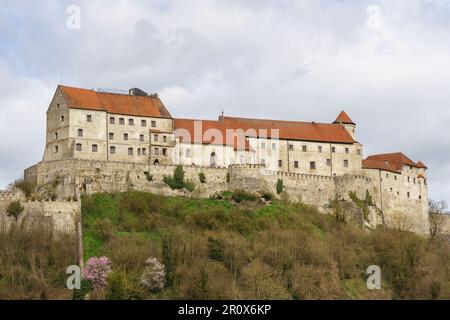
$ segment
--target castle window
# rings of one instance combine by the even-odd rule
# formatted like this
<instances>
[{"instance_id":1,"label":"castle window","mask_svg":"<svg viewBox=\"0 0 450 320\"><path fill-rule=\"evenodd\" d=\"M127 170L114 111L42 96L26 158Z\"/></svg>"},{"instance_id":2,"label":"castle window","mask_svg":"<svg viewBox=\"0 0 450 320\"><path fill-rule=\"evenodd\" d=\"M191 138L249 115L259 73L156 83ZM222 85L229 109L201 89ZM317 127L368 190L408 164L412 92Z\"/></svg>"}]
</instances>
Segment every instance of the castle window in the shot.
<instances>
[{"instance_id":1,"label":"castle window","mask_svg":"<svg viewBox=\"0 0 450 320\"><path fill-rule=\"evenodd\" d=\"M397 180L397 175L394 175L394 180Z\"/></svg>"},{"instance_id":2,"label":"castle window","mask_svg":"<svg viewBox=\"0 0 450 320\"><path fill-rule=\"evenodd\" d=\"M294 151L294 147L291 143L289 146L289 151Z\"/></svg>"},{"instance_id":3,"label":"castle window","mask_svg":"<svg viewBox=\"0 0 450 320\"><path fill-rule=\"evenodd\" d=\"M124 125L125 123L125 119L123 118L119 118L119 123L120 125Z\"/></svg>"},{"instance_id":4,"label":"castle window","mask_svg":"<svg viewBox=\"0 0 450 320\"><path fill-rule=\"evenodd\" d=\"M191 157L191 149L187 148L189 149L186 149L186 157L189 158Z\"/></svg>"},{"instance_id":5,"label":"castle window","mask_svg":"<svg viewBox=\"0 0 450 320\"><path fill-rule=\"evenodd\" d=\"M307 147L305 144L303 147L302 145L302 150L303 152L307 152Z\"/></svg>"},{"instance_id":6,"label":"castle window","mask_svg":"<svg viewBox=\"0 0 450 320\"><path fill-rule=\"evenodd\" d=\"M60 108L60 104L58 102L57 107L58 108Z\"/></svg>"},{"instance_id":7,"label":"castle window","mask_svg":"<svg viewBox=\"0 0 450 320\"><path fill-rule=\"evenodd\" d=\"M361 150L359 149L357 149L357 155L361 155Z\"/></svg>"},{"instance_id":8,"label":"castle window","mask_svg":"<svg viewBox=\"0 0 450 320\"><path fill-rule=\"evenodd\" d=\"M162 151L163 156L167 156L167 148L163 148Z\"/></svg>"},{"instance_id":9,"label":"castle window","mask_svg":"<svg viewBox=\"0 0 450 320\"><path fill-rule=\"evenodd\" d=\"M386 178L389 178L389 174L386 173Z\"/></svg>"},{"instance_id":10,"label":"castle window","mask_svg":"<svg viewBox=\"0 0 450 320\"><path fill-rule=\"evenodd\" d=\"M142 148L142 155L146 155L146 148Z\"/></svg>"},{"instance_id":11,"label":"castle window","mask_svg":"<svg viewBox=\"0 0 450 320\"><path fill-rule=\"evenodd\" d=\"M55 132L55 140L59 139L58 138L58 132Z\"/></svg>"},{"instance_id":12,"label":"castle window","mask_svg":"<svg viewBox=\"0 0 450 320\"><path fill-rule=\"evenodd\" d=\"M128 121L130 126L134 126L134 119L131 119L130 117L129 121Z\"/></svg>"},{"instance_id":13,"label":"castle window","mask_svg":"<svg viewBox=\"0 0 450 320\"><path fill-rule=\"evenodd\" d=\"M142 127L146 127L147 125L147 121L145 120L141 120L141 125Z\"/></svg>"},{"instance_id":14,"label":"castle window","mask_svg":"<svg viewBox=\"0 0 450 320\"><path fill-rule=\"evenodd\" d=\"M110 124L115 124L115 118L114 117L110 117Z\"/></svg>"},{"instance_id":15,"label":"castle window","mask_svg":"<svg viewBox=\"0 0 450 320\"><path fill-rule=\"evenodd\" d=\"M334 147L332 147L331 150L332 153L335 153L336 152L336 148Z\"/></svg>"},{"instance_id":16,"label":"castle window","mask_svg":"<svg viewBox=\"0 0 450 320\"><path fill-rule=\"evenodd\" d=\"M316 168L316 162L312 161L310 163L310 168L311 170L315 170Z\"/></svg>"},{"instance_id":17,"label":"castle window","mask_svg":"<svg viewBox=\"0 0 450 320\"><path fill-rule=\"evenodd\" d=\"M78 137L83 137L83 130L82 129L78 129Z\"/></svg>"},{"instance_id":18,"label":"castle window","mask_svg":"<svg viewBox=\"0 0 450 320\"><path fill-rule=\"evenodd\" d=\"M349 152L349 148L345 148L345 153L348 154Z\"/></svg>"},{"instance_id":19,"label":"castle window","mask_svg":"<svg viewBox=\"0 0 450 320\"><path fill-rule=\"evenodd\" d=\"M410 196L410 192L407 192L407 196L409 199Z\"/></svg>"},{"instance_id":20,"label":"castle window","mask_svg":"<svg viewBox=\"0 0 450 320\"><path fill-rule=\"evenodd\" d=\"M144 141L144 136L142 133L140 136L140 141Z\"/></svg>"},{"instance_id":21,"label":"castle window","mask_svg":"<svg viewBox=\"0 0 450 320\"><path fill-rule=\"evenodd\" d=\"M390 188L390 192L393 192L393 188Z\"/></svg>"},{"instance_id":22,"label":"castle window","mask_svg":"<svg viewBox=\"0 0 450 320\"><path fill-rule=\"evenodd\" d=\"M349 167L349 163L348 160L344 160L344 167L347 168Z\"/></svg>"},{"instance_id":23,"label":"castle window","mask_svg":"<svg viewBox=\"0 0 450 320\"><path fill-rule=\"evenodd\" d=\"M283 164L282 160L278 160L278 167L280 167L280 169L283 165Z\"/></svg>"},{"instance_id":24,"label":"castle window","mask_svg":"<svg viewBox=\"0 0 450 320\"><path fill-rule=\"evenodd\" d=\"M423 199L421 198L423 197L419 195L419 200Z\"/></svg>"},{"instance_id":25,"label":"castle window","mask_svg":"<svg viewBox=\"0 0 450 320\"><path fill-rule=\"evenodd\" d=\"M416 184L416 178L413 178L413 183Z\"/></svg>"},{"instance_id":26,"label":"castle window","mask_svg":"<svg viewBox=\"0 0 450 320\"><path fill-rule=\"evenodd\" d=\"M140 157L141 153L141 149L139 147L137 150L137 153Z\"/></svg>"},{"instance_id":27,"label":"castle window","mask_svg":"<svg viewBox=\"0 0 450 320\"><path fill-rule=\"evenodd\" d=\"M63 122L64 122L64 116L62 116L64 115L60 116L60 121Z\"/></svg>"},{"instance_id":28,"label":"castle window","mask_svg":"<svg viewBox=\"0 0 450 320\"><path fill-rule=\"evenodd\" d=\"M128 148L128 155L133 155L134 154L133 149L134 148Z\"/></svg>"},{"instance_id":29,"label":"castle window","mask_svg":"<svg viewBox=\"0 0 450 320\"><path fill-rule=\"evenodd\" d=\"M92 115L87 115L87 122L92 122Z\"/></svg>"},{"instance_id":30,"label":"castle window","mask_svg":"<svg viewBox=\"0 0 450 320\"><path fill-rule=\"evenodd\" d=\"M272 143L272 150L276 150L276 143Z\"/></svg>"},{"instance_id":31,"label":"castle window","mask_svg":"<svg viewBox=\"0 0 450 320\"><path fill-rule=\"evenodd\" d=\"M154 141L159 141L159 135L155 134L154 137Z\"/></svg>"},{"instance_id":32,"label":"castle window","mask_svg":"<svg viewBox=\"0 0 450 320\"><path fill-rule=\"evenodd\" d=\"M114 133L110 132L109 135L109 140L114 140Z\"/></svg>"},{"instance_id":33,"label":"castle window","mask_svg":"<svg viewBox=\"0 0 450 320\"><path fill-rule=\"evenodd\" d=\"M159 148L155 148L155 155L159 155Z\"/></svg>"},{"instance_id":34,"label":"castle window","mask_svg":"<svg viewBox=\"0 0 450 320\"><path fill-rule=\"evenodd\" d=\"M261 142L261 147L262 149L266 148L266 146L265 142Z\"/></svg>"},{"instance_id":35,"label":"castle window","mask_svg":"<svg viewBox=\"0 0 450 320\"><path fill-rule=\"evenodd\" d=\"M98 145L94 144L93 146L92 144L92 152L98 152Z\"/></svg>"},{"instance_id":36,"label":"castle window","mask_svg":"<svg viewBox=\"0 0 450 320\"><path fill-rule=\"evenodd\" d=\"M163 141L166 142L167 142L167 136L163 135Z\"/></svg>"},{"instance_id":37,"label":"castle window","mask_svg":"<svg viewBox=\"0 0 450 320\"><path fill-rule=\"evenodd\" d=\"M327 159L326 161L326 165L329 166L331 166L331 159Z\"/></svg>"},{"instance_id":38,"label":"castle window","mask_svg":"<svg viewBox=\"0 0 450 320\"><path fill-rule=\"evenodd\" d=\"M57 153L59 152L59 147L57 146L54 147L54 152Z\"/></svg>"},{"instance_id":39,"label":"castle window","mask_svg":"<svg viewBox=\"0 0 450 320\"><path fill-rule=\"evenodd\" d=\"M128 137L128 133L125 133L124 136L124 140L127 141L128 141L129 135Z\"/></svg>"},{"instance_id":40,"label":"castle window","mask_svg":"<svg viewBox=\"0 0 450 320\"><path fill-rule=\"evenodd\" d=\"M82 151L82 144L78 143L77 145L76 143L76 151Z\"/></svg>"},{"instance_id":41,"label":"castle window","mask_svg":"<svg viewBox=\"0 0 450 320\"><path fill-rule=\"evenodd\" d=\"M323 149L322 146L318 146L318 152L321 153L322 153Z\"/></svg>"},{"instance_id":42,"label":"castle window","mask_svg":"<svg viewBox=\"0 0 450 320\"><path fill-rule=\"evenodd\" d=\"M427 180L425 179L424 181L424 185L427 185Z\"/></svg>"},{"instance_id":43,"label":"castle window","mask_svg":"<svg viewBox=\"0 0 450 320\"><path fill-rule=\"evenodd\" d=\"M116 154L116 147L115 146L111 146L110 149L110 154Z\"/></svg>"},{"instance_id":44,"label":"castle window","mask_svg":"<svg viewBox=\"0 0 450 320\"><path fill-rule=\"evenodd\" d=\"M154 127L152 128L156 127L156 121L151 121L151 127Z\"/></svg>"},{"instance_id":45,"label":"castle window","mask_svg":"<svg viewBox=\"0 0 450 320\"><path fill-rule=\"evenodd\" d=\"M400 192L398 190L397 193L398 197L400 194Z\"/></svg>"},{"instance_id":46,"label":"castle window","mask_svg":"<svg viewBox=\"0 0 450 320\"><path fill-rule=\"evenodd\" d=\"M299 162L298 161L294 161L294 168L299 168Z\"/></svg>"},{"instance_id":47,"label":"castle window","mask_svg":"<svg viewBox=\"0 0 450 320\"><path fill-rule=\"evenodd\" d=\"M410 181L410 177L407 178L408 184Z\"/></svg>"}]
</instances>

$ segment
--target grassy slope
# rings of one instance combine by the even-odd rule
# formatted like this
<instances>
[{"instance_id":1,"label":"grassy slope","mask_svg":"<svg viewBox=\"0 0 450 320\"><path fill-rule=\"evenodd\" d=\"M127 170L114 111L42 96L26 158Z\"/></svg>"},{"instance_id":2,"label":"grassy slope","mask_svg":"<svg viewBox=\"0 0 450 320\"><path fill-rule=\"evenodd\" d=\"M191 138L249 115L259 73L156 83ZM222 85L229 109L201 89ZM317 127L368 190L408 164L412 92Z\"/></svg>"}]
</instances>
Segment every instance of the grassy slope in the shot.
<instances>
[{"instance_id":1,"label":"grassy slope","mask_svg":"<svg viewBox=\"0 0 450 320\"><path fill-rule=\"evenodd\" d=\"M113 260L113 270L125 274L129 298L172 298L213 299L230 298L333 299L424 298L448 296L449 278L448 246L440 243L428 249L426 240L405 232L380 230L370 234L346 224L338 223L330 216L320 215L315 209L299 204L287 204L279 202L264 206L249 202L238 205L225 200L162 197L145 193L132 192L125 194L99 194L83 199L84 245L85 257L106 255ZM138 281L145 259L151 255L161 259L161 245L163 237L171 238L176 265L176 280L173 286L155 294L144 292L139 288ZM365 269L372 264L381 265L383 274L383 289L379 291L367 291L365 284ZM214 255L211 245L211 238L220 243L218 256Z\"/></svg>"}]
</instances>

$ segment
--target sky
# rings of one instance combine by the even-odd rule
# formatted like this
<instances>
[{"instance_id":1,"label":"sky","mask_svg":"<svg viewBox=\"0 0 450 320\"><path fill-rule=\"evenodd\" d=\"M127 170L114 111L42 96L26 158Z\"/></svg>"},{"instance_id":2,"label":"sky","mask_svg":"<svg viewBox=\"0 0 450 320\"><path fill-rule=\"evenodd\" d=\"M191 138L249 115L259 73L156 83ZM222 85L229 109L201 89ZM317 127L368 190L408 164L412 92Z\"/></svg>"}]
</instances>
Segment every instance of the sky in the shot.
<instances>
[{"instance_id":1,"label":"sky","mask_svg":"<svg viewBox=\"0 0 450 320\"><path fill-rule=\"evenodd\" d=\"M343 108L357 125L357 140L363 144L365 155L402 151L414 161L422 161L428 166L430 198L450 202L450 57L450 0L387 0L383 1L339 0L141 0L87 0L83 1L29 0L2 0L0 17L0 188L4 188L23 174L23 169L41 160L45 146L45 113L58 84L89 88L129 89L136 86L148 92L157 92L174 117L216 119L223 109L225 115L249 117L324 122L332 122Z\"/></svg>"}]
</instances>

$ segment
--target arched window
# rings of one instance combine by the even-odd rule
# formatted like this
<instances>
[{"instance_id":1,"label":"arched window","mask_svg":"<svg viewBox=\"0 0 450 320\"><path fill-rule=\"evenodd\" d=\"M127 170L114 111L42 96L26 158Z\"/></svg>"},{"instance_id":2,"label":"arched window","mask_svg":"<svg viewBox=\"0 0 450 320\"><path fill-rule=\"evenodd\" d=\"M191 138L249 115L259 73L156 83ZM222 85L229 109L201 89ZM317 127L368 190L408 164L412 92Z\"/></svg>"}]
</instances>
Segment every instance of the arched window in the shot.
<instances>
[{"instance_id":1,"label":"arched window","mask_svg":"<svg viewBox=\"0 0 450 320\"><path fill-rule=\"evenodd\" d=\"M154 165L159 165L159 161L157 158L154 162Z\"/></svg>"}]
</instances>

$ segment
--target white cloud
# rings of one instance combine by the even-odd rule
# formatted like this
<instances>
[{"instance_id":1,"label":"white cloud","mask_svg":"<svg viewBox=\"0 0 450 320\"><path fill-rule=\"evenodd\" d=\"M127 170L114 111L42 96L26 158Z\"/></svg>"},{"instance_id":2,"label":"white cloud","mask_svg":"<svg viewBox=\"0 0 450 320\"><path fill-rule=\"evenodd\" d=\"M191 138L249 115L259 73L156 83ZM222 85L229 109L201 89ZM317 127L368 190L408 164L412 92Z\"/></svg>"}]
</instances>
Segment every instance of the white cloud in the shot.
<instances>
[{"instance_id":1,"label":"white cloud","mask_svg":"<svg viewBox=\"0 0 450 320\"><path fill-rule=\"evenodd\" d=\"M430 168L431 197L450 200L446 179L450 178L450 132L446 128L450 119L448 87L450 80L450 0L430 0L376 1L381 11L380 29L367 29L367 8L374 3L370 1L290 1L250 0L117 1L88 0L58 2L48 1L5 1L0 10L0 57L1 111L10 119L25 119L28 124L20 129L8 120L1 130L0 185L4 185L22 172L22 167L40 158L44 145L44 112L62 73L65 83L85 87L127 88L136 86L150 92L158 91L173 115L183 117L216 118L223 108L226 114L235 115L322 121L332 121L341 108L345 108L358 124L358 138L370 153L401 150L414 159L424 161ZM80 5L83 25L80 31L66 30L66 7L72 3Z\"/></svg>"}]
</instances>

